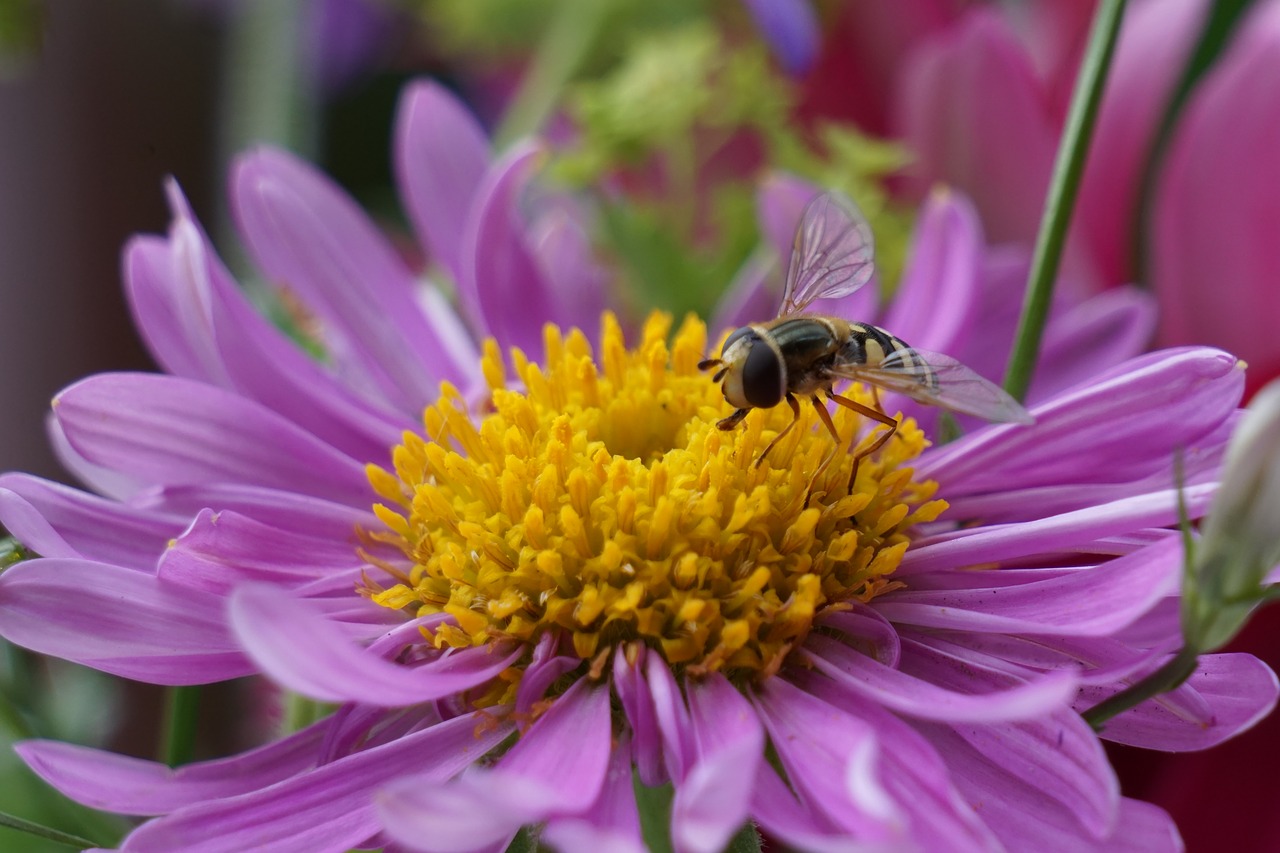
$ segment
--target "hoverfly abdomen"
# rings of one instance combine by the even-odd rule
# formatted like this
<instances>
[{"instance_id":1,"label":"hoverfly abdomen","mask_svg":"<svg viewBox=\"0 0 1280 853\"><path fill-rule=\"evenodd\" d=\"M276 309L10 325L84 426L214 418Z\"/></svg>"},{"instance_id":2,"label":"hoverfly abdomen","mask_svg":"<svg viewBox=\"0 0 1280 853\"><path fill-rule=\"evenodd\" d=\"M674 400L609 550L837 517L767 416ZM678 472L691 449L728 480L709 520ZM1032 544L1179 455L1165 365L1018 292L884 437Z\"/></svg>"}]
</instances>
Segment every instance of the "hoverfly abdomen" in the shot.
<instances>
[{"instance_id":1,"label":"hoverfly abdomen","mask_svg":"<svg viewBox=\"0 0 1280 853\"><path fill-rule=\"evenodd\" d=\"M921 390L936 391L939 385L938 377L923 356L904 341L879 327L863 323L850 323L850 337L839 359L845 363L863 365L869 368L879 368L887 361L913 378Z\"/></svg>"}]
</instances>

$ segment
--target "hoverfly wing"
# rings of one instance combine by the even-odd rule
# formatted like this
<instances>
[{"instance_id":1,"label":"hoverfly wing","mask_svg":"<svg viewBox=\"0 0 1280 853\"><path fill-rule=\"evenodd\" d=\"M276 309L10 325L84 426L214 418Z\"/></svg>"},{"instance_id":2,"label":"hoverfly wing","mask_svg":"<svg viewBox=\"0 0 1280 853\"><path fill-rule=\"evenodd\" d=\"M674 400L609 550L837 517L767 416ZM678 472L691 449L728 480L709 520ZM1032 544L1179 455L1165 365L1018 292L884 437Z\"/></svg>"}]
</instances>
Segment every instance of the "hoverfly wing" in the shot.
<instances>
[{"instance_id":1,"label":"hoverfly wing","mask_svg":"<svg viewBox=\"0 0 1280 853\"><path fill-rule=\"evenodd\" d=\"M794 239L779 316L799 312L816 299L846 296L859 289L869 281L874 271L874 241L870 225L851 200L841 194L829 192L816 197L805 207Z\"/></svg>"},{"instance_id":2,"label":"hoverfly wing","mask_svg":"<svg viewBox=\"0 0 1280 853\"><path fill-rule=\"evenodd\" d=\"M954 359L946 355L905 347L894 351L875 367L855 365L839 373L847 378L872 384L883 389L904 394L919 402L978 417L988 421L1029 424L1035 421L1024 407L1004 390Z\"/></svg>"}]
</instances>

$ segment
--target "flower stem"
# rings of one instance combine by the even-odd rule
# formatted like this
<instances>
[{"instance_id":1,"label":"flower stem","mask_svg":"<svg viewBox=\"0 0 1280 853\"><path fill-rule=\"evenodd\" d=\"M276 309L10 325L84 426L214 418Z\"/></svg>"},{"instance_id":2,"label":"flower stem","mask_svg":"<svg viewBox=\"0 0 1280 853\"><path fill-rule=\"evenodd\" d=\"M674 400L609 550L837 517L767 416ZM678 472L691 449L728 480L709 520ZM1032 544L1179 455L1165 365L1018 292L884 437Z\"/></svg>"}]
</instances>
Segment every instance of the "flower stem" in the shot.
<instances>
[{"instance_id":1,"label":"flower stem","mask_svg":"<svg viewBox=\"0 0 1280 853\"><path fill-rule=\"evenodd\" d=\"M92 848L96 849L102 847L98 843L27 820L5 812L0 812L0 827L5 827L19 831L60 844L79 849Z\"/></svg>"},{"instance_id":2,"label":"flower stem","mask_svg":"<svg viewBox=\"0 0 1280 853\"><path fill-rule=\"evenodd\" d=\"M170 766L177 766L187 763L191 760L197 727L196 723L199 709L200 691L199 686L177 686L168 688L164 725L163 761Z\"/></svg>"},{"instance_id":3,"label":"flower stem","mask_svg":"<svg viewBox=\"0 0 1280 853\"><path fill-rule=\"evenodd\" d=\"M1125 0L1102 0L1095 15L1079 76L1077 80L1056 159L1035 248L1026 296L1011 358L1004 382L1005 389L1017 399L1024 400L1033 374L1054 285L1098 110L1125 5Z\"/></svg>"},{"instance_id":4,"label":"flower stem","mask_svg":"<svg viewBox=\"0 0 1280 853\"><path fill-rule=\"evenodd\" d=\"M559 0L527 73L495 134L495 145L501 150L520 138L536 132L554 109L564 88L577 71L589 52L613 4L602 0Z\"/></svg>"},{"instance_id":5,"label":"flower stem","mask_svg":"<svg viewBox=\"0 0 1280 853\"><path fill-rule=\"evenodd\" d=\"M1158 669L1139 681L1084 712L1081 717L1096 731L1100 731L1108 720L1136 706L1147 699L1174 689L1185 681L1195 670L1199 653L1191 647L1184 647L1177 654Z\"/></svg>"}]
</instances>

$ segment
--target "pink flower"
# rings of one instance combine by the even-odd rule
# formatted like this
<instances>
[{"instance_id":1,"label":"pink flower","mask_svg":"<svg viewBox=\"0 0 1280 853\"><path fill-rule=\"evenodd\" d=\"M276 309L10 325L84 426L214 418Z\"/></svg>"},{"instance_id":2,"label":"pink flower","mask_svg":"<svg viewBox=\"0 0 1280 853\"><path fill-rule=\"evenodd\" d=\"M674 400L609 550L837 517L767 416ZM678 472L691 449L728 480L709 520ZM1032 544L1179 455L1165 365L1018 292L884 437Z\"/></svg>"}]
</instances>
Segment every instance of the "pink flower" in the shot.
<instances>
[{"instance_id":1,"label":"pink flower","mask_svg":"<svg viewBox=\"0 0 1280 853\"><path fill-rule=\"evenodd\" d=\"M419 282L350 200L315 170L280 152L256 151L237 164L231 199L256 264L299 303L296 328L325 355L316 361L250 309L175 188L171 234L131 242L124 265L136 320L167 375L102 374L73 385L55 400L52 431L66 461L98 496L13 473L0 478L0 521L40 555L0 575L0 630L11 642L131 678L186 685L258 673L338 709L313 727L239 755L177 769L47 740L20 744L23 760L63 793L100 809L152 817L124 840L124 850L336 850L389 844L420 850L503 850L523 825L559 850L644 849L635 785L672 786L670 839L676 850L720 850L749 819L791 847L822 850L861 845L934 849L1176 849L1177 829L1160 809L1122 796L1099 739L1078 714L1155 668L1177 648L1181 546L1171 460L1183 449L1189 513L1198 518L1210 500L1244 381L1235 357L1194 347L1129 357L1144 310L1086 311L1059 333L1069 343L1112 329L1111 364L1083 380L1050 365L1034 425L983 426L936 448L910 416L849 485L850 455L835 452L813 413L764 464L754 464L763 441L790 421L787 410L756 411L732 434L714 428L724 409L719 390L696 366L712 344L701 321L652 315L628 347L620 324L606 313L597 339L543 322L582 323L596 273L575 218L555 204L529 227L513 205L534 153L524 146L489 164L483 140L459 105L432 86L411 89L401 115L398 161L411 219L441 267L453 273L469 323L522 353L476 342L433 287ZM976 218L961 197L938 196L925 211L898 301L884 313L915 345L999 358L978 318L989 264ZM1250 726L1276 702L1275 675L1250 655L1210 655L1178 690L1111 720L1104 737L1167 751L1206 748ZM807 190L780 178L763 191L766 227ZM861 427L841 414L842 436Z\"/></svg>"}]
</instances>

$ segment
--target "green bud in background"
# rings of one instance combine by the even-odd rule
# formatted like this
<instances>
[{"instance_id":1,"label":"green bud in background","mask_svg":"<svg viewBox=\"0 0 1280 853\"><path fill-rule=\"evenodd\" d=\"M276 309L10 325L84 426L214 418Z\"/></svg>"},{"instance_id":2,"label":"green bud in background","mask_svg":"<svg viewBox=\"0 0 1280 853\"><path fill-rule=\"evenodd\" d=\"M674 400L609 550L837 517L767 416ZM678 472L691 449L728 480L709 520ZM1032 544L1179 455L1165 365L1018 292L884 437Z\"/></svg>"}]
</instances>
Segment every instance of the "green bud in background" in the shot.
<instances>
[{"instance_id":1,"label":"green bud in background","mask_svg":"<svg viewBox=\"0 0 1280 853\"><path fill-rule=\"evenodd\" d=\"M1219 492L1202 527L1202 535L1188 566L1182 605L1182 624L1187 645L1201 652L1214 651L1229 642L1244 625L1254 607L1268 595L1263 583L1271 570L1280 562L1280 381L1270 383L1254 397L1229 445Z\"/></svg>"}]
</instances>

